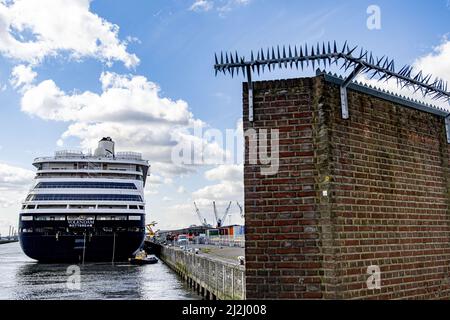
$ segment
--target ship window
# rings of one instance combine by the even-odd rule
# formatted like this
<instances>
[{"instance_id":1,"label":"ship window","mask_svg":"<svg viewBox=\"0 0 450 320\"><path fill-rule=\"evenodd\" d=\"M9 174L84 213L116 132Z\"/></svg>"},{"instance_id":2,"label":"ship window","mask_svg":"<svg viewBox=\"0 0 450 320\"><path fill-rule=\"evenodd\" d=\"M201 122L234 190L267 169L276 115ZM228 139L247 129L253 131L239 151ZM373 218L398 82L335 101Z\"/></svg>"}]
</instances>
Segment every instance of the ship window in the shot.
<instances>
[{"instance_id":1,"label":"ship window","mask_svg":"<svg viewBox=\"0 0 450 320\"><path fill-rule=\"evenodd\" d=\"M127 206L125 205L98 205L98 209L127 209Z\"/></svg>"},{"instance_id":2,"label":"ship window","mask_svg":"<svg viewBox=\"0 0 450 320\"><path fill-rule=\"evenodd\" d=\"M127 219L127 217L125 216L105 216L101 215L103 216L97 216L97 220L104 221L122 221Z\"/></svg>"},{"instance_id":3,"label":"ship window","mask_svg":"<svg viewBox=\"0 0 450 320\"><path fill-rule=\"evenodd\" d=\"M115 194L36 194L33 198L34 201L63 201L70 200L75 201L79 200L90 201L137 201L141 202L143 198L139 195Z\"/></svg>"},{"instance_id":4,"label":"ship window","mask_svg":"<svg viewBox=\"0 0 450 320\"><path fill-rule=\"evenodd\" d=\"M138 206L134 205L130 205L129 208L130 210L134 209L134 210L138 209Z\"/></svg>"},{"instance_id":5,"label":"ship window","mask_svg":"<svg viewBox=\"0 0 450 320\"><path fill-rule=\"evenodd\" d=\"M143 210L144 208L145 207L141 205L140 204L139 209Z\"/></svg>"},{"instance_id":6,"label":"ship window","mask_svg":"<svg viewBox=\"0 0 450 320\"><path fill-rule=\"evenodd\" d=\"M26 205L27 209L34 209L37 207L34 205L27 205L27 207Z\"/></svg>"},{"instance_id":7,"label":"ship window","mask_svg":"<svg viewBox=\"0 0 450 320\"><path fill-rule=\"evenodd\" d=\"M69 215L71 216L67 216L67 220L84 220L82 221L91 220L95 220L95 216L79 215L80 216Z\"/></svg>"},{"instance_id":8,"label":"ship window","mask_svg":"<svg viewBox=\"0 0 450 320\"><path fill-rule=\"evenodd\" d=\"M75 181L73 182L41 182L36 185L36 188L40 189L51 188L85 188L106 189L132 189L136 190L137 188L135 184L133 183L106 182L87 182Z\"/></svg>"},{"instance_id":9,"label":"ship window","mask_svg":"<svg viewBox=\"0 0 450 320\"><path fill-rule=\"evenodd\" d=\"M37 221L63 221L65 220L65 216L36 216L35 219Z\"/></svg>"},{"instance_id":10,"label":"ship window","mask_svg":"<svg viewBox=\"0 0 450 320\"><path fill-rule=\"evenodd\" d=\"M69 205L69 208L72 209L95 209L95 206L91 205Z\"/></svg>"},{"instance_id":11,"label":"ship window","mask_svg":"<svg viewBox=\"0 0 450 320\"><path fill-rule=\"evenodd\" d=\"M65 205L39 205L38 204L37 209L65 209L68 207Z\"/></svg>"}]
</instances>

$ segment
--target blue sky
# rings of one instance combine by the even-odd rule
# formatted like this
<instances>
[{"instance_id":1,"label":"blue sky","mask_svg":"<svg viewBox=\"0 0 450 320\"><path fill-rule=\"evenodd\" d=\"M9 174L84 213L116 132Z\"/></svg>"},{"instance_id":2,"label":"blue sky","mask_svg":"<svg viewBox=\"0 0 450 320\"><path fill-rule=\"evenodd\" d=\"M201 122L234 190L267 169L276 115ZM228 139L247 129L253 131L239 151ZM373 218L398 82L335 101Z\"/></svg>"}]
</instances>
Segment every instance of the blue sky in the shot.
<instances>
[{"instance_id":1,"label":"blue sky","mask_svg":"<svg viewBox=\"0 0 450 320\"><path fill-rule=\"evenodd\" d=\"M395 59L397 67L410 63L448 79L450 72L450 45L447 39L450 29L450 5L447 0L425 1L329 1L215 0L111 0L0 1L0 120L0 169L0 232L5 233L9 224L16 225L20 203L28 190L34 156L52 155L55 149L90 148L103 132L117 140L118 148L142 151L150 160L153 175L147 189L148 220L158 220L160 228L170 228L198 222L191 202L197 199L208 220L212 221L210 202L215 198L222 207L230 200L242 200L241 166L199 166L193 171L174 171L164 156L173 144L185 142L184 138L168 137L181 122L190 123L201 121L206 128L235 129L241 116L241 79L221 75L214 77L214 53L223 50L236 50L242 55L248 55L250 50L273 45L312 43L331 40L363 46L378 55L387 54ZM151 113L152 121L128 119L127 108L115 97L118 93L125 100L136 101L136 112ZM368 30L366 23L369 16L366 11L369 5L377 5L381 11L381 30ZM259 79L305 76L313 72L276 71ZM232 222L241 222L235 206ZM12 43L5 35L13 37L18 41ZM67 12L67 2L75 6ZM155 107L154 113L147 111Z\"/></svg>"}]
</instances>

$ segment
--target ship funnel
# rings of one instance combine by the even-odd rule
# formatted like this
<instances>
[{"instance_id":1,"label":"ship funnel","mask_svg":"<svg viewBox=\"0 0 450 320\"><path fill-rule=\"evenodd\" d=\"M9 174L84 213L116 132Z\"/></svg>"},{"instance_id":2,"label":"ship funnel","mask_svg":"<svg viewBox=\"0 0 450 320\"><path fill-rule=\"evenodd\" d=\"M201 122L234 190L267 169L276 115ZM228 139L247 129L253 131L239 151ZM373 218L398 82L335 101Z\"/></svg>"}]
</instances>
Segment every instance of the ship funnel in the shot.
<instances>
[{"instance_id":1,"label":"ship funnel","mask_svg":"<svg viewBox=\"0 0 450 320\"><path fill-rule=\"evenodd\" d=\"M98 146L94 153L94 156L99 157L114 157L114 141L109 137L104 137L99 141Z\"/></svg>"}]
</instances>

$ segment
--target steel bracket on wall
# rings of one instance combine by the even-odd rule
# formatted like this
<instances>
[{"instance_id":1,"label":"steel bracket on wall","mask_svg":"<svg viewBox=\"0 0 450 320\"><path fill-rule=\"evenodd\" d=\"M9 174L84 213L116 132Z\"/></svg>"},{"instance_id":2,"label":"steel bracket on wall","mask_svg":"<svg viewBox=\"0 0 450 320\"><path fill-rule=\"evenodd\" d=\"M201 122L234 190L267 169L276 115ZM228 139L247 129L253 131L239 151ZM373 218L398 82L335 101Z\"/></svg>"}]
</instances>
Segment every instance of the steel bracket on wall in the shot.
<instances>
[{"instance_id":1,"label":"steel bracket on wall","mask_svg":"<svg viewBox=\"0 0 450 320\"><path fill-rule=\"evenodd\" d=\"M446 131L447 143L450 143L450 114L448 114L445 118L445 127Z\"/></svg>"},{"instance_id":2,"label":"steel bracket on wall","mask_svg":"<svg viewBox=\"0 0 450 320\"><path fill-rule=\"evenodd\" d=\"M348 105L347 90L348 85L353 81L358 74L364 67L364 66L360 64L355 68L352 72L344 81L341 85L340 88L341 108L342 119L348 119L349 117Z\"/></svg>"},{"instance_id":3,"label":"steel bracket on wall","mask_svg":"<svg viewBox=\"0 0 450 320\"><path fill-rule=\"evenodd\" d=\"M253 91L252 74L250 65L247 65L246 70L247 74L248 86L248 95L249 111L248 118L249 122L253 122L254 118L254 106Z\"/></svg>"}]
</instances>

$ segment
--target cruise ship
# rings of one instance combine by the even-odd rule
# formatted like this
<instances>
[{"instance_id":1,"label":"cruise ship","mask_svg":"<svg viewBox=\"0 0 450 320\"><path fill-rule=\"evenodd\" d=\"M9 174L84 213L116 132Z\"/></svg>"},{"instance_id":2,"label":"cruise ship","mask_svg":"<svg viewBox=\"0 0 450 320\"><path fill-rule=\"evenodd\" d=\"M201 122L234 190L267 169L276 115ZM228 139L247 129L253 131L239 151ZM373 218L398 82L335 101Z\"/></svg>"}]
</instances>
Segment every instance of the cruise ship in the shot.
<instances>
[{"instance_id":1,"label":"cruise ship","mask_svg":"<svg viewBox=\"0 0 450 320\"><path fill-rule=\"evenodd\" d=\"M93 154L74 151L57 151L54 157L36 158L33 164L37 170L33 186L22 205L19 220L19 239L23 252L31 258L43 262L51 262L120 261L128 259L142 246L145 234L145 213L144 188L149 169L148 161L142 159L142 155L134 152L115 152L113 140L108 136L99 141L98 147Z\"/></svg>"}]
</instances>

